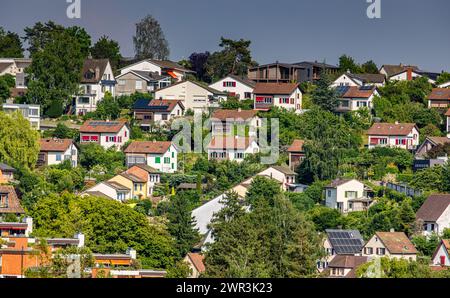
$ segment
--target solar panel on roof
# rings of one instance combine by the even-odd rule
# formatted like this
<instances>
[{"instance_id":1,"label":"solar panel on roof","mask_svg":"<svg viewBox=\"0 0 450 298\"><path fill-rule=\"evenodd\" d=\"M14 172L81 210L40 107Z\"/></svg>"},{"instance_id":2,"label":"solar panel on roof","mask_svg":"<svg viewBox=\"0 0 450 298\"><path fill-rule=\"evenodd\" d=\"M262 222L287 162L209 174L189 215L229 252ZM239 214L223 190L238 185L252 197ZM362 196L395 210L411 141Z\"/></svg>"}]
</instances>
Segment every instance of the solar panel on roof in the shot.
<instances>
[{"instance_id":1,"label":"solar panel on roof","mask_svg":"<svg viewBox=\"0 0 450 298\"><path fill-rule=\"evenodd\" d=\"M364 86L360 87L360 90L369 91L367 90L372 90L373 87L371 86Z\"/></svg>"}]
</instances>

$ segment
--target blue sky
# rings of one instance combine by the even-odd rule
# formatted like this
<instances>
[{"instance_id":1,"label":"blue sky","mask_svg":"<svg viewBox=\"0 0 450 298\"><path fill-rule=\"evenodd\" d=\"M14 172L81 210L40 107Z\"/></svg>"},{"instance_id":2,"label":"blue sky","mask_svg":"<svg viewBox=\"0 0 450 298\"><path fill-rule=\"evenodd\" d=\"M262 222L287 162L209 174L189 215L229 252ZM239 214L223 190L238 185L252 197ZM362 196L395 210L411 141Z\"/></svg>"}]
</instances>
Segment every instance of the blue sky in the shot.
<instances>
[{"instance_id":1,"label":"blue sky","mask_svg":"<svg viewBox=\"0 0 450 298\"><path fill-rule=\"evenodd\" d=\"M447 15L450 11L450 0L382 0L382 19L373 20L366 17L367 0L167 0L82 0L82 19L71 20L66 17L67 0L0 0L0 26L23 35L23 27L32 25L38 21L46 21L50 19L64 25L76 25L85 27L95 41L102 35L107 35L120 42L123 56L133 56L132 38L135 28L135 23L147 14L151 14L159 20L170 44L172 60L177 60L187 57L193 52L217 50L220 37L252 39L252 51L254 59L261 63L273 62L277 60L281 62L296 62L306 60L316 60L336 64L339 56L345 53L355 57L359 63L372 58L377 64L415 64L428 71L450 70L450 19Z\"/></svg>"}]
</instances>

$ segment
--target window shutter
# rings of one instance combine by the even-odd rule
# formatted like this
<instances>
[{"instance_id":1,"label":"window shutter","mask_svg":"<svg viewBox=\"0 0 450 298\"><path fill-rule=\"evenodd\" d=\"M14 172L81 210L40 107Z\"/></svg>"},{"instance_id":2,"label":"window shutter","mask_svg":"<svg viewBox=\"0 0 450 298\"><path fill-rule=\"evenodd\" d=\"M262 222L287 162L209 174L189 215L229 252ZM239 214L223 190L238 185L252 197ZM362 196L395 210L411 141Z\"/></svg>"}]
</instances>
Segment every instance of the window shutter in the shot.
<instances>
[{"instance_id":1,"label":"window shutter","mask_svg":"<svg viewBox=\"0 0 450 298\"><path fill-rule=\"evenodd\" d=\"M108 136L106 136L105 139L106 142L108 142Z\"/></svg>"}]
</instances>

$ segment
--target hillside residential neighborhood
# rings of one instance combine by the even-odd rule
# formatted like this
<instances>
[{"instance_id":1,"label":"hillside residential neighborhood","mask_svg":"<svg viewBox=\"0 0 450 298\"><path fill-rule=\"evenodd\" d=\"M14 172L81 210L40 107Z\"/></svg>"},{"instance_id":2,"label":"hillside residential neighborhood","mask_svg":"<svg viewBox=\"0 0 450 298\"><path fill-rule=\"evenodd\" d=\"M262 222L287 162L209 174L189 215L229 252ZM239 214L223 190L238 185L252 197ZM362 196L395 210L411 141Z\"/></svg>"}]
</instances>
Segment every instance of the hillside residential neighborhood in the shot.
<instances>
[{"instance_id":1,"label":"hillside residential neighborhood","mask_svg":"<svg viewBox=\"0 0 450 298\"><path fill-rule=\"evenodd\" d=\"M278 62L285 57L280 46L272 61L258 61L250 40L220 38L216 52L185 53L182 59L173 59L159 24L151 15L137 23L133 44L136 52L134 57L124 57L118 42L104 35L96 42L83 27L65 27L51 21L24 28L23 36L0 29L0 278L283 278L450 277L450 69L433 71L402 61L392 64L376 64L373 60L359 61L347 55L336 56L338 63L334 64L319 57L305 57L300 49L294 61Z\"/></svg>"}]
</instances>

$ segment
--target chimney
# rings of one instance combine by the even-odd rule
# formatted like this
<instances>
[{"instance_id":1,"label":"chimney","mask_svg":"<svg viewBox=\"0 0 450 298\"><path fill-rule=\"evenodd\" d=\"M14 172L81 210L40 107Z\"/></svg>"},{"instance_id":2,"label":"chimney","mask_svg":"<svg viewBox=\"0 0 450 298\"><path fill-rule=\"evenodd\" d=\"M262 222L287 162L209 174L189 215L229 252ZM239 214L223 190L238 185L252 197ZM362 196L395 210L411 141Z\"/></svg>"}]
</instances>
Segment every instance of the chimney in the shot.
<instances>
[{"instance_id":1,"label":"chimney","mask_svg":"<svg viewBox=\"0 0 450 298\"><path fill-rule=\"evenodd\" d=\"M395 231L394 227L393 229L392 227L390 230L391 233L394 233Z\"/></svg>"},{"instance_id":2,"label":"chimney","mask_svg":"<svg viewBox=\"0 0 450 298\"><path fill-rule=\"evenodd\" d=\"M100 80L100 68L97 66L95 69L95 76L96 80Z\"/></svg>"},{"instance_id":3,"label":"chimney","mask_svg":"<svg viewBox=\"0 0 450 298\"><path fill-rule=\"evenodd\" d=\"M242 112L242 108L238 108L238 112Z\"/></svg>"},{"instance_id":4,"label":"chimney","mask_svg":"<svg viewBox=\"0 0 450 298\"><path fill-rule=\"evenodd\" d=\"M399 125L399 122L397 121L395 121L395 125Z\"/></svg>"},{"instance_id":5,"label":"chimney","mask_svg":"<svg viewBox=\"0 0 450 298\"><path fill-rule=\"evenodd\" d=\"M137 259L137 254L136 250L132 248L128 248L126 252L127 255L131 256L132 259L135 260Z\"/></svg>"},{"instance_id":6,"label":"chimney","mask_svg":"<svg viewBox=\"0 0 450 298\"><path fill-rule=\"evenodd\" d=\"M27 224L27 227L25 231L25 236L28 237L32 233L33 229L33 218L31 217L25 217L23 220L23 222Z\"/></svg>"},{"instance_id":7,"label":"chimney","mask_svg":"<svg viewBox=\"0 0 450 298\"><path fill-rule=\"evenodd\" d=\"M413 77L412 76L412 67L408 67L407 72L407 79L408 81L412 81Z\"/></svg>"},{"instance_id":8,"label":"chimney","mask_svg":"<svg viewBox=\"0 0 450 298\"><path fill-rule=\"evenodd\" d=\"M77 247L80 248L84 247L85 243L85 235L82 233L77 233L75 236L76 239L79 239L79 243Z\"/></svg>"}]
</instances>

